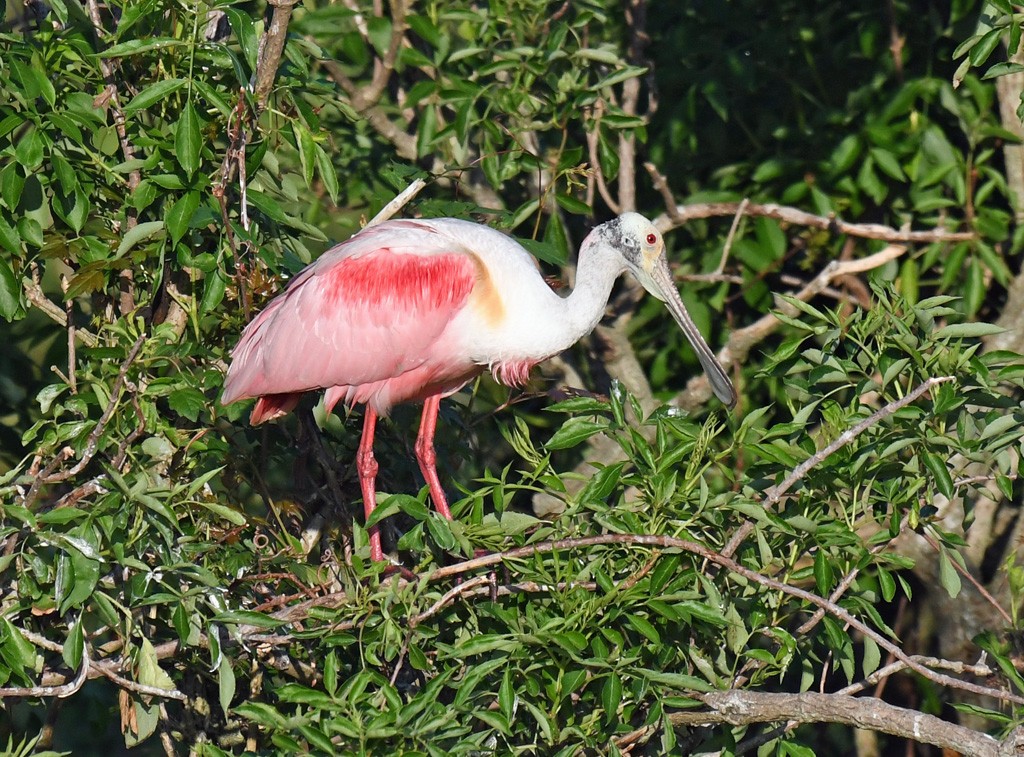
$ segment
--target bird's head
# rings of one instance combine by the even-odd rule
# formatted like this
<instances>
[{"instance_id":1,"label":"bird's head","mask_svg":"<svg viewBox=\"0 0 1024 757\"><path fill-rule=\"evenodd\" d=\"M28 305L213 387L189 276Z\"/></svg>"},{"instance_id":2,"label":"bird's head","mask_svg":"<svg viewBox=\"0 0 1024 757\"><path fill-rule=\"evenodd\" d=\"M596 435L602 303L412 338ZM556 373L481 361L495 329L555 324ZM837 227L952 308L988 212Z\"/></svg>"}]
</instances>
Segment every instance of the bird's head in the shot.
<instances>
[{"instance_id":1,"label":"bird's head","mask_svg":"<svg viewBox=\"0 0 1024 757\"><path fill-rule=\"evenodd\" d=\"M660 232L651 221L637 213L627 212L615 219L595 228L593 233L622 256L624 268L632 273L647 291L659 300L663 301L693 347L715 394L722 402L730 406L736 402L736 393L728 376L702 337L687 311L679 295L667 262L664 240Z\"/></svg>"}]
</instances>

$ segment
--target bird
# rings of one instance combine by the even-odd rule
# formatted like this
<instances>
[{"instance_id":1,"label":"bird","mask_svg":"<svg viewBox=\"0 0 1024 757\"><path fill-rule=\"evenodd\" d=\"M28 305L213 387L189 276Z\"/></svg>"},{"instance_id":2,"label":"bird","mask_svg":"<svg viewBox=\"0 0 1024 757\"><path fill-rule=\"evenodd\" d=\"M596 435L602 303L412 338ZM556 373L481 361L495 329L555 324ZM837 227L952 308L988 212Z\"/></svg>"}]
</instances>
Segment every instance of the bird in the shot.
<instances>
[{"instance_id":1,"label":"bird","mask_svg":"<svg viewBox=\"0 0 1024 757\"><path fill-rule=\"evenodd\" d=\"M339 403L365 406L356 463L366 519L375 509L378 466L373 450L376 421L399 402L423 402L421 420L414 450L437 513L450 521L452 517L437 471L434 439L440 401L488 369L501 385L522 386L535 365L563 351L591 332L603 317L614 282L628 270L651 295L664 302L694 350L716 396L729 408L737 401L732 382L691 319L679 295L667 263L663 236L653 223L638 213L628 212L593 228L580 245L574 287L566 297L553 291L542 276L535 258L509 235L485 225L455 218L397 219L364 228L308 265L246 326L232 352L222 395L223 405L255 397L250 423L256 425L288 414L306 392L324 390L327 414ZM384 560L378 524L369 528L370 558Z\"/></svg>"}]
</instances>

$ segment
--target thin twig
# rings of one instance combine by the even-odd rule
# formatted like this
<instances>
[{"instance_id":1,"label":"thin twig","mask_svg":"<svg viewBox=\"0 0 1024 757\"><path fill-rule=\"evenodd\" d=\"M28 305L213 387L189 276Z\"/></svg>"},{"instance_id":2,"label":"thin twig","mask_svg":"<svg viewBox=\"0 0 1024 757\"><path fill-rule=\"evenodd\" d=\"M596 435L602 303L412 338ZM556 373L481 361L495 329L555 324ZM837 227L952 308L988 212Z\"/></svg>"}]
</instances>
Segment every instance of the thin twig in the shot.
<instances>
[{"instance_id":1,"label":"thin twig","mask_svg":"<svg viewBox=\"0 0 1024 757\"><path fill-rule=\"evenodd\" d=\"M652 162L645 162L644 166L651 178L654 187L662 197L669 218L677 227L682 225L687 221L678 212L678 205L670 186L666 178L657 168Z\"/></svg>"},{"instance_id":2,"label":"thin twig","mask_svg":"<svg viewBox=\"0 0 1024 757\"><path fill-rule=\"evenodd\" d=\"M906 251L905 246L889 245L878 252L861 259L845 261L831 261L818 274L791 297L802 302L808 302L823 292L838 278L875 269L903 255ZM718 353L718 360L727 369L733 365L744 361L751 350L779 328L782 323L774 313L768 313L752 324L732 333L726 345ZM684 409L694 409L706 403L712 392L707 376L703 373L691 379L684 390L678 393L672 403ZM794 318L798 313L797 308L789 302L780 301L776 307L783 314Z\"/></svg>"},{"instance_id":3,"label":"thin twig","mask_svg":"<svg viewBox=\"0 0 1024 757\"><path fill-rule=\"evenodd\" d=\"M364 228L368 228L384 222L390 219L403 208L426 186L426 182L422 179L415 179L402 192L389 202L368 222Z\"/></svg>"},{"instance_id":4,"label":"thin twig","mask_svg":"<svg viewBox=\"0 0 1024 757\"><path fill-rule=\"evenodd\" d=\"M16 697L21 698L44 698L48 697L65 698L70 696L79 691L89 677L91 666L88 651L88 644L83 645L81 664L75 678L65 684L54 686L12 687L0 688L0 698Z\"/></svg>"},{"instance_id":5,"label":"thin twig","mask_svg":"<svg viewBox=\"0 0 1024 757\"><path fill-rule=\"evenodd\" d=\"M740 204L734 217L724 245L719 264L715 271L716 274L722 274L729 256L734 239L736 233L749 205L749 199L745 198Z\"/></svg>"},{"instance_id":6,"label":"thin twig","mask_svg":"<svg viewBox=\"0 0 1024 757\"><path fill-rule=\"evenodd\" d=\"M599 98L593 108L592 128L588 129L586 134L591 172L591 176L596 183L597 189L601 197L612 212L617 215L622 212L622 208L612 196L604 177L599 157L598 146L600 135L600 123L604 108L604 101Z\"/></svg>"},{"instance_id":7,"label":"thin twig","mask_svg":"<svg viewBox=\"0 0 1024 757\"><path fill-rule=\"evenodd\" d=\"M861 568L854 566L843 578L829 596L829 602L837 603L859 574ZM796 630L796 636L806 636L821 620L825 614L824 609L818 608L811 617ZM875 545L868 553L873 556L889 548L896 537L893 537L883 542ZM905 518L900 524L899 534L903 532L906 526Z\"/></svg>"},{"instance_id":8,"label":"thin twig","mask_svg":"<svg viewBox=\"0 0 1024 757\"><path fill-rule=\"evenodd\" d=\"M406 0L391 0L392 30L388 48L383 58L376 60L373 77L368 85L360 87L347 76L340 64L332 60L322 61L322 65L332 79L338 84L348 97L352 107L365 118L372 128L394 146L398 156L411 161L417 157L417 146L415 136L399 128L379 104L397 62L398 55L405 42L405 33L408 27Z\"/></svg>"},{"instance_id":9,"label":"thin twig","mask_svg":"<svg viewBox=\"0 0 1024 757\"><path fill-rule=\"evenodd\" d=\"M1013 627L1014 623L1010 615L998 602L995 598L978 580L975 576L957 561L950 559L950 562L955 570L963 576L978 592L1002 617L1008 627ZM921 535L928 544L935 550L937 554L941 552L941 548L937 540L926 532L922 532Z\"/></svg>"},{"instance_id":10,"label":"thin twig","mask_svg":"<svg viewBox=\"0 0 1024 757\"><path fill-rule=\"evenodd\" d=\"M491 581L490 575L483 575L468 580L455 586L444 594L429 607L422 612L412 616L408 619L407 623L410 628L414 628L424 620L434 615L461 595L470 594L478 587L490 585Z\"/></svg>"},{"instance_id":11,"label":"thin twig","mask_svg":"<svg viewBox=\"0 0 1024 757\"><path fill-rule=\"evenodd\" d=\"M68 318L66 312L47 298L37 282L26 277L23 281L23 289L29 303L41 310L45 315L63 327L68 327ZM98 338L86 329L76 328L73 335L88 347L96 347L99 343Z\"/></svg>"}]
</instances>

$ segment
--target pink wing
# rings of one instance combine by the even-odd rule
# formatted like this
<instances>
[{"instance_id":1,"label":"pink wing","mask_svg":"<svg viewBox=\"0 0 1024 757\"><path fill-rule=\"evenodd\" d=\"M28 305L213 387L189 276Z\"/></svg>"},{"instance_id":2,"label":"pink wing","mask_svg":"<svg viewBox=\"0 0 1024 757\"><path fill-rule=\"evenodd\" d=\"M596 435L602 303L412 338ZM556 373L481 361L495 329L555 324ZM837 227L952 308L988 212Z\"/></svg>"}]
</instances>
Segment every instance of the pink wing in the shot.
<instances>
[{"instance_id":1,"label":"pink wing","mask_svg":"<svg viewBox=\"0 0 1024 757\"><path fill-rule=\"evenodd\" d=\"M330 251L308 267L247 326L231 358L222 403L249 397L262 398L253 413L254 424L291 410L303 391L335 387L328 400L354 396L344 389L383 382L426 367L428 363L451 357L437 354L436 343L453 316L464 306L477 280L476 264L469 254L459 251L442 252L435 249L441 242L434 231L410 222L369 229Z\"/></svg>"}]
</instances>

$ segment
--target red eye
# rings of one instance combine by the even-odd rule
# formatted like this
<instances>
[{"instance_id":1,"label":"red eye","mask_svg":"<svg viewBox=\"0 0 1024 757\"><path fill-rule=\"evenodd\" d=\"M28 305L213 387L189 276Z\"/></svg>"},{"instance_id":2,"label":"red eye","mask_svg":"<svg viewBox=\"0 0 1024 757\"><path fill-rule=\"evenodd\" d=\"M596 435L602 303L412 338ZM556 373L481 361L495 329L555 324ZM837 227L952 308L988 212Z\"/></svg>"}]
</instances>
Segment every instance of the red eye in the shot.
<instances>
[{"instance_id":1,"label":"red eye","mask_svg":"<svg viewBox=\"0 0 1024 757\"><path fill-rule=\"evenodd\" d=\"M657 236L653 233L649 233L646 238L647 245L654 245L657 241Z\"/></svg>"}]
</instances>

